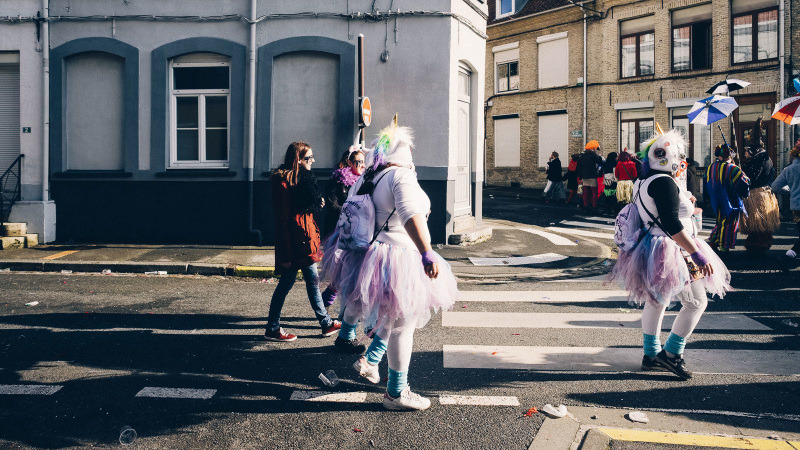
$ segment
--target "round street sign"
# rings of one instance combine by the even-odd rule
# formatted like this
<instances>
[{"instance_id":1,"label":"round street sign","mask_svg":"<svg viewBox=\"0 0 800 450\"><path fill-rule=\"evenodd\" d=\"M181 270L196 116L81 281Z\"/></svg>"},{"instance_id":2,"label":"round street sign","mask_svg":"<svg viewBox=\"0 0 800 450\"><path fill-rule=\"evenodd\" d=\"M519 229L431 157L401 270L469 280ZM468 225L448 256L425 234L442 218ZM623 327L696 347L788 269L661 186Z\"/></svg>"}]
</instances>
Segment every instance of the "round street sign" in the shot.
<instances>
[{"instance_id":1,"label":"round street sign","mask_svg":"<svg viewBox=\"0 0 800 450\"><path fill-rule=\"evenodd\" d=\"M371 123L371 113L372 115L371 103L368 97L364 96L362 100L360 105L361 115L361 121L365 126L369 126Z\"/></svg>"}]
</instances>

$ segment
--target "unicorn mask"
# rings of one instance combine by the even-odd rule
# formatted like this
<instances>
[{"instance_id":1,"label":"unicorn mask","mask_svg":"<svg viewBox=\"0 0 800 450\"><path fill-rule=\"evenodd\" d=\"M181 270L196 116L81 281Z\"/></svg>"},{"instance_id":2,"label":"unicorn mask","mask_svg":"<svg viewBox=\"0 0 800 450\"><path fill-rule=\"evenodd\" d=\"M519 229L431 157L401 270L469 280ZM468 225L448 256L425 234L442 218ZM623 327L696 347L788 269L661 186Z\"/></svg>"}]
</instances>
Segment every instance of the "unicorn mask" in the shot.
<instances>
[{"instance_id":1,"label":"unicorn mask","mask_svg":"<svg viewBox=\"0 0 800 450\"><path fill-rule=\"evenodd\" d=\"M368 165L375 168L381 165L392 164L412 168L413 164L412 156L413 140L412 130L408 127L399 127L395 122L380 131L377 139L372 142L373 150L368 154L371 160Z\"/></svg>"},{"instance_id":2,"label":"unicorn mask","mask_svg":"<svg viewBox=\"0 0 800 450\"><path fill-rule=\"evenodd\" d=\"M647 165L648 169L665 172L669 172L676 177L680 177L685 170L686 164L686 151L687 145L685 140L677 130L671 130L665 133L657 124L657 133L646 145L640 154L643 159L643 165Z\"/></svg>"}]
</instances>

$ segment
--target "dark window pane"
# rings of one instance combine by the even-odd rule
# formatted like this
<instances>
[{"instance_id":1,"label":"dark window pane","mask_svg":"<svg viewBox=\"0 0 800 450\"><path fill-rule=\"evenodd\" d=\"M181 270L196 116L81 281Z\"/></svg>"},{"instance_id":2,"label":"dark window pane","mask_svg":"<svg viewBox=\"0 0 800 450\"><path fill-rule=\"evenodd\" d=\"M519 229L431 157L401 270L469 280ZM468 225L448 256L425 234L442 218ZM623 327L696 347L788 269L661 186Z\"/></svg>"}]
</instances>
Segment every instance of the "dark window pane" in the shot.
<instances>
[{"instance_id":1,"label":"dark window pane","mask_svg":"<svg viewBox=\"0 0 800 450\"><path fill-rule=\"evenodd\" d=\"M518 66L518 62L514 62L509 64L509 89L515 90L519 89L519 81Z\"/></svg>"},{"instance_id":2,"label":"dark window pane","mask_svg":"<svg viewBox=\"0 0 800 450\"><path fill-rule=\"evenodd\" d=\"M752 16L749 15L733 18L733 62L736 63L751 61L753 57L752 52Z\"/></svg>"},{"instance_id":3,"label":"dark window pane","mask_svg":"<svg viewBox=\"0 0 800 450\"><path fill-rule=\"evenodd\" d=\"M777 58L778 56L778 10L772 10L764 12L758 14L758 60Z\"/></svg>"},{"instance_id":4,"label":"dark window pane","mask_svg":"<svg viewBox=\"0 0 800 450\"><path fill-rule=\"evenodd\" d=\"M177 130L177 161L198 161L199 159L198 130Z\"/></svg>"},{"instance_id":5,"label":"dark window pane","mask_svg":"<svg viewBox=\"0 0 800 450\"><path fill-rule=\"evenodd\" d=\"M227 97L221 96L206 96L206 127L227 127L228 120Z\"/></svg>"},{"instance_id":6,"label":"dark window pane","mask_svg":"<svg viewBox=\"0 0 800 450\"><path fill-rule=\"evenodd\" d=\"M690 69L690 26L683 26L685 27L673 28L673 71L682 71Z\"/></svg>"},{"instance_id":7,"label":"dark window pane","mask_svg":"<svg viewBox=\"0 0 800 450\"><path fill-rule=\"evenodd\" d=\"M648 34L644 34L639 37L640 41L640 75L649 75L654 73L655 53L654 34L650 33Z\"/></svg>"},{"instance_id":8,"label":"dark window pane","mask_svg":"<svg viewBox=\"0 0 800 450\"><path fill-rule=\"evenodd\" d=\"M711 43L710 22L704 22L692 25L692 49L692 69L704 69L711 68Z\"/></svg>"},{"instance_id":9,"label":"dark window pane","mask_svg":"<svg viewBox=\"0 0 800 450\"><path fill-rule=\"evenodd\" d=\"M176 108L177 128L198 128L198 97L176 97Z\"/></svg>"},{"instance_id":10,"label":"dark window pane","mask_svg":"<svg viewBox=\"0 0 800 450\"><path fill-rule=\"evenodd\" d=\"M229 89L229 67L176 67L173 69L174 89Z\"/></svg>"},{"instance_id":11,"label":"dark window pane","mask_svg":"<svg viewBox=\"0 0 800 450\"><path fill-rule=\"evenodd\" d=\"M622 57L621 63L622 77L631 77L636 75L636 37L636 36L623 38L621 44Z\"/></svg>"},{"instance_id":12,"label":"dark window pane","mask_svg":"<svg viewBox=\"0 0 800 450\"><path fill-rule=\"evenodd\" d=\"M638 150L636 151L641 151L646 142L653 136L654 132L654 126L653 121L638 121L639 129L638 141L639 145L637 146Z\"/></svg>"},{"instance_id":13,"label":"dark window pane","mask_svg":"<svg viewBox=\"0 0 800 450\"><path fill-rule=\"evenodd\" d=\"M228 148L227 135L227 130L206 130L206 160L213 161L228 160L227 149Z\"/></svg>"}]
</instances>

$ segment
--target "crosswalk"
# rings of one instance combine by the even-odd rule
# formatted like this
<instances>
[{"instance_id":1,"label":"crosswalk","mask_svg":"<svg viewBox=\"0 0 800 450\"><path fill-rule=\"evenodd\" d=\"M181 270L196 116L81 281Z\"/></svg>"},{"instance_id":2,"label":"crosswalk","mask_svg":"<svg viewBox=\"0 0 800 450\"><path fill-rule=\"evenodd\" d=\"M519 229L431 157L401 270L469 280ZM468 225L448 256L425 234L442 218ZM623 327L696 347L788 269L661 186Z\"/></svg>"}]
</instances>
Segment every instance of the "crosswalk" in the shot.
<instances>
[{"instance_id":1,"label":"crosswalk","mask_svg":"<svg viewBox=\"0 0 800 450\"><path fill-rule=\"evenodd\" d=\"M639 372L642 353L640 342L641 311L627 304L627 292L613 289L590 289L586 290L563 290L495 291L473 290L460 292L462 308L442 313L442 326L449 329L487 329L517 331L511 335L528 337L527 344L532 340L536 345L508 345L509 341L474 345L464 341L448 342L442 346L444 368L452 369L484 369L568 372ZM691 367L697 374L743 374L785 376L800 376L800 351L780 350L755 350L749 347L744 336L763 335L768 340L781 333L757 319L761 315L744 312L718 312L711 308L702 317L696 328L687 352ZM560 330L575 330L586 336L586 346L560 346L557 338L551 338ZM741 338L742 350L733 345L723 349L714 348L714 343L704 344L704 335L714 336L724 334L733 343ZM668 311L663 322L664 338L676 316L675 311ZM593 346L590 336L600 336L599 340L605 342L618 340L620 344L606 347Z\"/></svg>"},{"instance_id":2,"label":"crosswalk","mask_svg":"<svg viewBox=\"0 0 800 450\"><path fill-rule=\"evenodd\" d=\"M571 240L567 239L562 235L567 235L609 240L613 240L615 219L611 217L588 216L588 217L579 216L572 220L563 220L558 223L544 228L547 231L531 228L524 228L523 230L543 237L556 246L568 246L577 245ZM702 221L702 227L698 234L703 238L708 238L715 224L714 220L704 217Z\"/></svg>"}]
</instances>

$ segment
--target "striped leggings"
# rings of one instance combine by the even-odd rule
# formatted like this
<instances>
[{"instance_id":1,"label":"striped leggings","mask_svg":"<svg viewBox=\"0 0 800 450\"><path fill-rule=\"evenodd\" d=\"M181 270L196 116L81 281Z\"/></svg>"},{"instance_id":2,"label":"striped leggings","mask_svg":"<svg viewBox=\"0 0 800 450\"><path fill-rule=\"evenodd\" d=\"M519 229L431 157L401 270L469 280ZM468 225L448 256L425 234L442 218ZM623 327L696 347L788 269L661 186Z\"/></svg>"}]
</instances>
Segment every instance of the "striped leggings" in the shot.
<instances>
[{"instance_id":1,"label":"striped leggings","mask_svg":"<svg viewBox=\"0 0 800 450\"><path fill-rule=\"evenodd\" d=\"M737 211L728 216L722 216L721 212L717 212L716 224L710 235L709 241L712 247L730 249L735 248L738 229L739 227L740 213Z\"/></svg>"}]
</instances>

